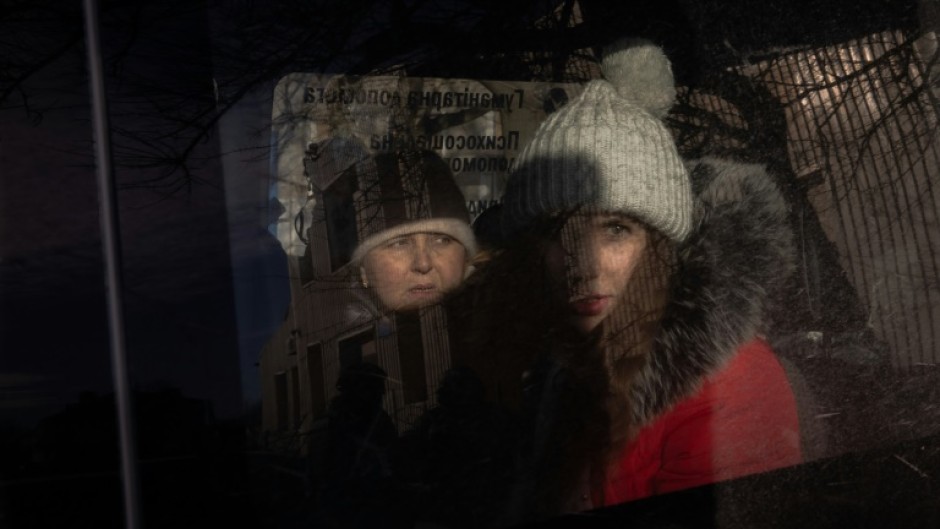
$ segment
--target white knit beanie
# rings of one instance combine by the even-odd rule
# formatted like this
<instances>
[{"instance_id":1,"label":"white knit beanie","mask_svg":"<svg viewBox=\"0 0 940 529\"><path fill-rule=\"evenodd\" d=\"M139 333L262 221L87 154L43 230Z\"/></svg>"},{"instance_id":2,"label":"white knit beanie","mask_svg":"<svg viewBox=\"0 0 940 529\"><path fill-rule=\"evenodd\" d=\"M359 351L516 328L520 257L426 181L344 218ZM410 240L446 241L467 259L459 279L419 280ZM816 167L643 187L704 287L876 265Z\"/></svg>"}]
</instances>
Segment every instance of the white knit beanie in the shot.
<instances>
[{"instance_id":1,"label":"white knit beanie","mask_svg":"<svg viewBox=\"0 0 940 529\"><path fill-rule=\"evenodd\" d=\"M589 82L579 96L545 120L515 162L503 197L504 209L503 226L506 234L512 236L538 217L582 207L598 211L625 213L642 221L676 241L684 240L691 228L692 201L689 176L677 151L673 137L662 121L676 99L671 66L662 49L645 40L633 39L619 42L605 50L601 68L604 78Z\"/></svg>"}]
</instances>

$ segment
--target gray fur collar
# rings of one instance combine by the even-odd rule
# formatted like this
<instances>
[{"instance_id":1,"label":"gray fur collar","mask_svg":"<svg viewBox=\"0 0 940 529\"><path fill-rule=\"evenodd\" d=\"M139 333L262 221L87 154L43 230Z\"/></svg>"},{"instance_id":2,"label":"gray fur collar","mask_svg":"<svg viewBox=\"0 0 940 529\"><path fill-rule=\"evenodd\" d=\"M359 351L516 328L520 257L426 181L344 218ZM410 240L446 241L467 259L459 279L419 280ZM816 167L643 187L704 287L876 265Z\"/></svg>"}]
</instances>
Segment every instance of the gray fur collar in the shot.
<instances>
[{"instance_id":1,"label":"gray fur collar","mask_svg":"<svg viewBox=\"0 0 940 529\"><path fill-rule=\"evenodd\" d=\"M793 268L794 250L785 199L762 166L728 161L714 158L704 158L688 162L695 198L692 234L679 248L679 269L660 332L648 362L637 375L631 393L634 425L643 426L677 402L695 392L708 376L720 370L735 354L739 347L762 331L763 317L772 294L780 288Z\"/></svg>"}]
</instances>

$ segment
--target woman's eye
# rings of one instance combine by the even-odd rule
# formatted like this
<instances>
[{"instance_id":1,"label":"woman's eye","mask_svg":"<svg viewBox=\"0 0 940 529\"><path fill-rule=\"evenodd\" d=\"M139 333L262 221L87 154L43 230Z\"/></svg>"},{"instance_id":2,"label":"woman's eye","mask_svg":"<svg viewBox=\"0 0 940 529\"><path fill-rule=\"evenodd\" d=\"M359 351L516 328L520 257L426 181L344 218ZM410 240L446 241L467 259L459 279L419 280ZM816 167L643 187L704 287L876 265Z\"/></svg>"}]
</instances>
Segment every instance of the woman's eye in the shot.
<instances>
[{"instance_id":1,"label":"woman's eye","mask_svg":"<svg viewBox=\"0 0 940 529\"><path fill-rule=\"evenodd\" d=\"M439 235L434 238L434 242L439 245L447 245L455 241L452 237L445 235Z\"/></svg>"},{"instance_id":2,"label":"woman's eye","mask_svg":"<svg viewBox=\"0 0 940 529\"><path fill-rule=\"evenodd\" d=\"M401 238L393 239L385 245L390 248L401 248L410 245L410 238Z\"/></svg>"},{"instance_id":3,"label":"woman's eye","mask_svg":"<svg viewBox=\"0 0 940 529\"><path fill-rule=\"evenodd\" d=\"M629 226L619 222L609 222L604 225L604 230L607 235L615 237L623 237L629 235L632 231Z\"/></svg>"}]
</instances>

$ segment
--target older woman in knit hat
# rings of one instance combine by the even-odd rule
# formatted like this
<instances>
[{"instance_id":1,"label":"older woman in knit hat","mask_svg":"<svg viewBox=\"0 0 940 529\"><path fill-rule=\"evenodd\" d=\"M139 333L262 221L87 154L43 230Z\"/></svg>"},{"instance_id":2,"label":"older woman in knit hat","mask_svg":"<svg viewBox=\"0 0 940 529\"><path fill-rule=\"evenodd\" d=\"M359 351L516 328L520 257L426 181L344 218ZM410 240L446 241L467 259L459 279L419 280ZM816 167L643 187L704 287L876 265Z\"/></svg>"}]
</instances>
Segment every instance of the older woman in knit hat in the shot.
<instances>
[{"instance_id":1,"label":"older woman in knit hat","mask_svg":"<svg viewBox=\"0 0 940 529\"><path fill-rule=\"evenodd\" d=\"M438 302L445 294L458 286L470 270L470 261L476 252L476 244L468 219L464 198L445 162L434 153L427 151L405 151L379 154L372 157L362 175L361 193L357 199L357 213L362 221L365 236L352 254L351 265L357 272L362 286L373 291L382 309L390 311L412 310Z\"/></svg>"},{"instance_id":2,"label":"older woman in knit hat","mask_svg":"<svg viewBox=\"0 0 940 529\"><path fill-rule=\"evenodd\" d=\"M580 95L546 119L517 159L504 196L502 226L507 247L472 280L490 293L474 297L487 300L497 321L473 343L485 363L514 365L505 358L526 358L523 398L531 422L512 505L517 520L617 503L800 463L800 434L795 401L783 369L761 335L768 296L788 274L793 258L786 203L763 167L715 159L684 162L663 120L675 99L671 65L661 49L647 41L622 41L604 52L603 78L589 82ZM500 394L513 396L504 373L499 374Z\"/></svg>"}]
</instances>

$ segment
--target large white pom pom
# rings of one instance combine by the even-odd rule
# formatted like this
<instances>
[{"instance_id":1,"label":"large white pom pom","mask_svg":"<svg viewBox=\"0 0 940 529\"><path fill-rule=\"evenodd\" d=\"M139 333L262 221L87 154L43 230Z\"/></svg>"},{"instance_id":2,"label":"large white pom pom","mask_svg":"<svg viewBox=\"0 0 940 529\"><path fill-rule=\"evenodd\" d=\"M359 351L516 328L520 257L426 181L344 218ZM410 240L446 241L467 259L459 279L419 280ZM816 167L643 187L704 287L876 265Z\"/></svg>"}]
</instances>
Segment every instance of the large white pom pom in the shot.
<instances>
[{"instance_id":1,"label":"large white pom pom","mask_svg":"<svg viewBox=\"0 0 940 529\"><path fill-rule=\"evenodd\" d=\"M620 96L640 106L659 118L664 118L675 102L676 94L673 75L670 62L661 48L646 39L621 39L605 49L601 67L604 76L617 90Z\"/></svg>"}]
</instances>

